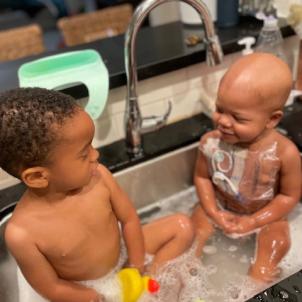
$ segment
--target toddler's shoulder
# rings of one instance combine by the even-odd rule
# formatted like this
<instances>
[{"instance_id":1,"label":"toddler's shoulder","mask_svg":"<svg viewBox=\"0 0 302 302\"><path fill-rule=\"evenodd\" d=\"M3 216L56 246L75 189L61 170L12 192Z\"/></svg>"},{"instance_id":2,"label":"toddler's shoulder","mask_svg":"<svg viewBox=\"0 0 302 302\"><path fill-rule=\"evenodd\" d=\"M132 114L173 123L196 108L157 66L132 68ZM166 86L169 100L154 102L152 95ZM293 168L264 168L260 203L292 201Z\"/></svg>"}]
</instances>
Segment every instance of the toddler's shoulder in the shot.
<instances>
[{"instance_id":1,"label":"toddler's shoulder","mask_svg":"<svg viewBox=\"0 0 302 302\"><path fill-rule=\"evenodd\" d=\"M99 171L101 173L106 173L107 169L108 170L104 165L99 163L97 166L97 171Z\"/></svg>"},{"instance_id":2,"label":"toddler's shoulder","mask_svg":"<svg viewBox=\"0 0 302 302\"><path fill-rule=\"evenodd\" d=\"M9 249L12 250L19 247L24 248L25 245L27 245L32 241L28 231L26 227L26 225L22 224L23 219L19 216L22 214L16 213L11 217L6 226L4 234L5 241Z\"/></svg>"},{"instance_id":3,"label":"toddler's shoulder","mask_svg":"<svg viewBox=\"0 0 302 302\"><path fill-rule=\"evenodd\" d=\"M109 169L103 165L101 164L99 164L97 168L97 169L99 176L99 181L98 183L103 186L104 186L111 191L114 189L116 185L116 181L113 175Z\"/></svg>"},{"instance_id":4,"label":"toddler's shoulder","mask_svg":"<svg viewBox=\"0 0 302 302\"><path fill-rule=\"evenodd\" d=\"M99 173L102 178L109 178L113 177L112 174L108 168L102 164L98 164L97 168L97 172Z\"/></svg>"}]
</instances>

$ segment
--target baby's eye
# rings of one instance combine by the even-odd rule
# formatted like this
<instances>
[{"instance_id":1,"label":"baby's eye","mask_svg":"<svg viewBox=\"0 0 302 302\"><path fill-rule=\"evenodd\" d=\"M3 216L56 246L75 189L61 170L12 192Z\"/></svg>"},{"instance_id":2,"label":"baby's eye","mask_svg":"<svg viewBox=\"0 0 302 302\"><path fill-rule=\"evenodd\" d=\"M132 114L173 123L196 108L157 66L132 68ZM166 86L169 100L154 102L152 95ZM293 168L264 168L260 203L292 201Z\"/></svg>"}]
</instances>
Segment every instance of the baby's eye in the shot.
<instances>
[{"instance_id":1,"label":"baby's eye","mask_svg":"<svg viewBox=\"0 0 302 302\"><path fill-rule=\"evenodd\" d=\"M244 123L248 121L247 119L241 117L237 117L235 116L234 118L237 122L242 123Z\"/></svg>"},{"instance_id":2,"label":"baby's eye","mask_svg":"<svg viewBox=\"0 0 302 302\"><path fill-rule=\"evenodd\" d=\"M88 155L89 154L83 154L83 156L82 154L80 158L83 160L87 159Z\"/></svg>"}]
</instances>

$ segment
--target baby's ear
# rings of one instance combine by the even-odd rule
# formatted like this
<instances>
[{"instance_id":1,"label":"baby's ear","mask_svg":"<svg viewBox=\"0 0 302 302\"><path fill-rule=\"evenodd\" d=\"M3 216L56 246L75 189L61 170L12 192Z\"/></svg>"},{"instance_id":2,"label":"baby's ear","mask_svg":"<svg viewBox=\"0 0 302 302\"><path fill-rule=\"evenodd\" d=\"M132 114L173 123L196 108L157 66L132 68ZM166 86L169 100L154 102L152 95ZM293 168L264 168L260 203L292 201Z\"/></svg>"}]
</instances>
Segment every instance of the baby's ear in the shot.
<instances>
[{"instance_id":1,"label":"baby's ear","mask_svg":"<svg viewBox=\"0 0 302 302\"><path fill-rule=\"evenodd\" d=\"M283 111L281 110L276 110L272 112L269 120L267 124L267 128L275 128L278 124L282 118L283 116Z\"/></svg>"},{"instance_id":2,"label":"baby's ear","mask_svg":"<svg viewBox=\"0 0 302 302\"><path fill-rule=\"evenodd\" d=\"M39 167L34 167L25 169L21 174L21 178L22 180L28 187L33 188L44 188L48 187L49 181L49 174L47 168L37 166Z\"/></svg>"}]
</instances>

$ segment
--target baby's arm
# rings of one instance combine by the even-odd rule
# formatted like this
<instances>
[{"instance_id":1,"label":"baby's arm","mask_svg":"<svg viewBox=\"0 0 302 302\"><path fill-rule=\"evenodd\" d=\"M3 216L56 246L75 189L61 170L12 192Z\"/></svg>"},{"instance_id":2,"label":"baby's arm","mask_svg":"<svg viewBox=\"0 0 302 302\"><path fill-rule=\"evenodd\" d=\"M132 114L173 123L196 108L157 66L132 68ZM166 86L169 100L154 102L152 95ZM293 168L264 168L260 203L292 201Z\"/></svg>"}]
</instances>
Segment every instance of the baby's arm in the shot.
<instances>
[{"instance_id":1,"label":"baby's arm","mask_svg":"<svg viewBox=\"0 0 302 302\"><path fill-rule=\"evenodd\" d=\"M25 278L32 287L43 297L52 302L100 302L104 301L101 296L94 290L72 282L61 279L56 273L54 269L43 254L40 251L31 237L22 228L11 223L9 223L5 232L5 237L6 243L10 251L16 260Z\"/></svg>"},{"instance_id":2,"label":"baby's arm","mask_svg":"<svg viewBox=\"0 0 302 302\"><path fill-rule=\"evenodd\" d=\"M122 225L123 236L127 247L128 255L128 264L132 267L136 267L143 273L144 267L144 258L145 254L144 241L141 224L139 218L133 205L126 193L122 190L112 175L104 166L100 165L99 167L103 180L109 189L111 194L111 201L113 209L118 219Z\"/></svg>"},{"instance_id":3,"label":"baby's arm","mask_svg":"<svg viewBox=\"0 0 302 302\"><path fill-rule=\"evenodd\" d=\"M237 223L238 229L233 231L237 233L244 233L282 219L288 215L299 201L301 196L301 162L300 155L295 145L291 141L286 140L287 143L280 157L281 161L281 165L279 187L279 191L269 204L255 213L249 216L242 216Z\"/></svg>"},{"instance_id":4,"label":"baby's arm","mask_svg":"<svg viewBox=\"0 0 302 302\"><path fill-rule=\"evenodd\" d=\"M202 207L209 216L217 224L225 231L228 232L229 226L231 226L236 216L229 212L219 210L217 206L215 193L212 181L209 175L207 161L204 155L201 150L199 150L195 167L194 178L194 182L199 199ZM208 135L207 133L200 141L201 146L206 142Z\"/></svg>"}]
</instances>

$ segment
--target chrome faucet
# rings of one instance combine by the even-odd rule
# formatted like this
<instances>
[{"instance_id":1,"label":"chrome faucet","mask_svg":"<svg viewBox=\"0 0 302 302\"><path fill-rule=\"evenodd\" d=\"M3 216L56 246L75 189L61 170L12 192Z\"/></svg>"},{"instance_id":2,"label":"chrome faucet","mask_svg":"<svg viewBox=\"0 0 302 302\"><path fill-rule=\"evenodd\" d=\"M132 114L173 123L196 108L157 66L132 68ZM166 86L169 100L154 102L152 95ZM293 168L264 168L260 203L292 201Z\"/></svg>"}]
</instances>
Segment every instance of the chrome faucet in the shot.
<instances>
[{"instance_id":1,"label":"chrome faucet","mask_svg":"<svg viewBox=\"0 0 302 302\"><path fill-rule=\"evenodd\" d=\"M166 113L161 116L142 117L140 111L136 89L137 84L136 59L135 51L137 34L140 27L145 18L154 8L163 3L173 1L171 0L144 0L137 8L134 13L131 21L125 34L125 46L124 50L126 77L127 77L127 93L126 100L125 121L124 119L125 126L127 150L130 155L139 156L143 154L142 145L142 141L141 134L158 129L165 125L172 108L170 101L169 103L169 107ZM200 15L205 31L205 42L207 50L207 63L210 65L215 65L221 62L223 55L219 41L215 31L213 22L207 7L201 0L183 0L193 7Z\"/></svg>"}]
</instances>

